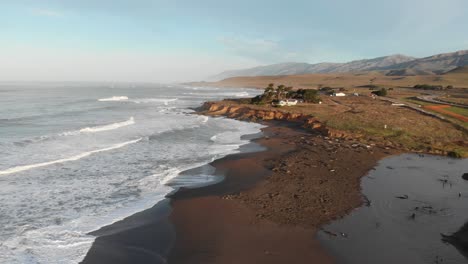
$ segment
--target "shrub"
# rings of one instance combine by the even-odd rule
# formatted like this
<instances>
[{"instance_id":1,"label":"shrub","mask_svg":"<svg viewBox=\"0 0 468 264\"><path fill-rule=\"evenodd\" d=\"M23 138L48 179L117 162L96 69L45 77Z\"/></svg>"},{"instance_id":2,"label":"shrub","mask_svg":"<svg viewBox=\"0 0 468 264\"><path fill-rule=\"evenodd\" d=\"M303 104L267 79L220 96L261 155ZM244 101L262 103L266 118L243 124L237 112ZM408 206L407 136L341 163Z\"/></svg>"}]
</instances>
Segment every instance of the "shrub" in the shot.
<instances>
[{"instance_id":1,"label":"shrub","mask_svg":"<svg viewBox=\"0 0 468 264\"><path fill-rule=\"evenodd\" d=\"M318 90L325 92L333 91L333 88L329 87L323 87Z\"/></svg>"},{"instance_id":2,"label":"shrub","mask_svg":"<svg viewBox=\"0 0 468 264\"><path fill-rule=\"evenodd\" d=\"M413 88L417 89L430 90L442 90L444 89L443 86L439 85L434 85L422 84L418 84L413 87Z\"/></svg>"},{"instance_id":3,"label":"shrub","mask_svg":"<svg viewBox=\"0 0 468 264\"><path fill-rule=\"evenodd\" d=\"M387 94L387 90L385 88L381 88L383 89L377 91L373 91L372 94L374 94L378 96L386 96Z\"/></svg>"},{"instance_id":4,"label":"shrub","mask_svg":"<svg viewBox=\"0 0 468 264\"><path fill-rule=\"evenodd\" d=\"M321 100L320 99L318 95L318 91L317 90L309 89L307 90L303 90L303 94L302 96L304 100L304 101L313 103L317 103Z\"/></svg>"},{"instance_id":5,"label":"shrub","mask_svg":"<svg viewBox=\"0 0 468 264\"><path fill-rule=\"evenodd\" d=\"M462 158L461 152L460 154L459 152L455 150L456 151L452 151L448 152L448 154L447 155L452 158Z\"/></svg>"},{"instance_id":6,"label":"shrub","mask_svg":"<svg viewBox=\"0 0 468 264\"><path fill-rule=\"evenodd\" d=\"M263 98L263 97L262 95L259 95L255 96L255 97L251 99L251 103L254 104L260 104L262 102Z\"/></svg>"}]
</instances>

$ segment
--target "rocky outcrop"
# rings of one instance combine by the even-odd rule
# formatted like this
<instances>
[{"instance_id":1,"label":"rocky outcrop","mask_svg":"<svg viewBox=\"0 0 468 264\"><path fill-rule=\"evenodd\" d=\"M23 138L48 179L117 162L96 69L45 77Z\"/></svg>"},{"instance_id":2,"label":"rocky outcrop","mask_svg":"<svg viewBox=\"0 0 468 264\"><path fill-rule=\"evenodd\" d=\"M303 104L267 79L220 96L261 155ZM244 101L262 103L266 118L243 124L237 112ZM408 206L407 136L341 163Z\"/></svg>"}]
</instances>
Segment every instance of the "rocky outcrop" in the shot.
<instances>
[{"instance_id":1,"label":"rocky outcrop","mask_svg":"<svg viewBox=\"0 0 468 264\"><path fill-rule=\"evenodd\" d=\"M215 102L206 102L202 107L198 109L198 113L210 116L223 116L234 119L251 121L255 122L273 120L297 123L300 126L311 132L325 136L327 140L332 139L341 139L359 142L362 146L371 147L377 146L385 148L387 150L397 150L405 152L423 153L439 155L445 155L456 158L464 157L467 155L457 149L450 151L444 150L442 145L433 144L429 146L414 148L397 141L393 142L391 138L380 137L358 132L338 130L328 126L317 118L313 116L301 113L287 112L281 108L261 107L230 101L219 101ZM461 147L460 149L466 148L466 141L457 141L455 145Z\"/></svg>"},{"instance_id":2,"label":"rocky outcrop","mask_svg":"<svg viewBox=\"0 0 468 264\"><path fill-rule=\"evenodd\" d=\"M224 116L240 120L259 121L263 121L272 120L293 122L300 123L303 128L325 135L336 134L344 134L339 132L330 130L321 122L316 118L312 116L299 113L284 112L280 110L269 110L255 109L247 106L239 105L233 105L225 104L222 102L206 102L200 109L200 113L212 116Z\"/></svg>"}]
</instances>

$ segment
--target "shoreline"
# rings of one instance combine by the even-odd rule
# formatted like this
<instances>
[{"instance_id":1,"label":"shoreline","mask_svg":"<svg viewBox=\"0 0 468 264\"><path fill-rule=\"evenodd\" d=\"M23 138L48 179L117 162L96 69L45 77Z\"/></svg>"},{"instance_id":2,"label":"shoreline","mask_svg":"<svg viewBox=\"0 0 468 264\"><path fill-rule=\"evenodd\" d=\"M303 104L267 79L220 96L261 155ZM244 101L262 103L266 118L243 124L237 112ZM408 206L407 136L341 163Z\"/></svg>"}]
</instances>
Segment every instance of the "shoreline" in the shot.
<instances>
[{"instance_id":1,"label":"shoreline","mask_svg":"<svg viewBox=\"0 0 468 264\"><path fill-rule=\"evenodd\" d=\"M377 164L380 159L399 152L378 147L369 149L362 146L354 147L353 142L344 140L336 141L303 129L294 122L284 121L268 121L260 138L251 141L267 149L259 152L232 154L211 163L216 169L215 175L224 175L224 180L215 184L191 189L180 188L154 207L94 233L98 237L82 263L133 263L137 260L154 263L176 263L283 263L287 261L295 263L308 263L312 260L321 263L333 263L333 259L315 238L320 226L345 215L365 202L361 194L360 179ZM346 162L351 157L355 157L354 162ZM348 167L353 167L352 173Z\"/></svg>"},{"instance_id":2,"label":"shoreline","mask_svg":"<svg viewBox=\"0 0 468 264\"><path fill-rule=\"evenodd\" d=\"M305 263L313 258L321 263L332 263L331 258L313 237L315 233L312 229L296 226L284 226L269 220L260 218L256 212L238 200L233 198L235 194L247 192L259 185L271 174L271 170L266 166L265 162L293 152L295 147L285 142L285 136L302 136L306 134L289 127L268 124L270 125L263 129L264 136L254 141L267 149L261 152L231 155L212 163L216 170L224 174L225 179L218 184L196 189L190 189L180 190L170 197L173 210L170 218L175 227L177 239L168 259L168 263L284 263L288 261L295 263Z\"/></svg>"}]
</instances>

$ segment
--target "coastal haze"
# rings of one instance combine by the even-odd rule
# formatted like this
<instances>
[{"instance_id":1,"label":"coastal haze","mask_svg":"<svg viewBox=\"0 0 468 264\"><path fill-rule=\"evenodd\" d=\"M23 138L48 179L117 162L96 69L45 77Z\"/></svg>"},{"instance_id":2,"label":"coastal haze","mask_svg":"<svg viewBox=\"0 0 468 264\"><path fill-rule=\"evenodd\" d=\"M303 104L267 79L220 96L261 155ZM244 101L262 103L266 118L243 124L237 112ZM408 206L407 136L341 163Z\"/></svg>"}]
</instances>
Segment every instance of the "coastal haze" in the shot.
<instances>
[{"instance_id":1,"label":"coastal haze","mask_svg":"<svg viewBox=\"0 0 468 264\"><path fill-rule=\"evenodd\" d=\"M259 132L260 125L247 124L232 120L211 118L195 115L190 108L199 106L203 101L231 97L245 97L254 95L258 92L247 89L227 89L158 85L134 85L74 84L2 84L0 88L0 120L2 157L0 167L1 208L0 263L76 263L82 260L94 240L88 233L151 207L174 189L164 185L183 171L203 165L213 160L238 151L239 146L248 143L240 136ZM192 184L206 183L212 178L198 174L192 178Z\"/></svg>"}]
</instances>

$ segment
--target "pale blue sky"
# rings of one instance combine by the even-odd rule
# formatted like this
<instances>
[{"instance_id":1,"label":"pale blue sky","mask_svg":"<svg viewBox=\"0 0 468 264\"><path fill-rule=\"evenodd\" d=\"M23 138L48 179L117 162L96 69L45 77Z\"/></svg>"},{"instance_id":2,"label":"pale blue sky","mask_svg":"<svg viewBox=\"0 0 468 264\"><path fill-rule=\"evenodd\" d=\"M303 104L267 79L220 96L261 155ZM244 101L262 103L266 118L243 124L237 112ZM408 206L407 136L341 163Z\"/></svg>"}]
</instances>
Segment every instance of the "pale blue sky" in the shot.
<instances>
[{"instance_id":1,"label":"pale blue sky","mask_svg":"<svg viewBox=\"0 0 468 264\"><path fill-rule=\"evenodd\" d=\"M251 0L223 1L219 0L8 0L0 0L0 80L38 81L179 81L196 80L226 70L280 62L340 62L399 53L412 56L421 57L468 48L468 1L464 0L353 0L303 1Z\"/></svg>"}]
</instances>

